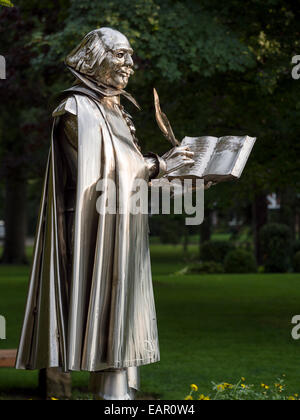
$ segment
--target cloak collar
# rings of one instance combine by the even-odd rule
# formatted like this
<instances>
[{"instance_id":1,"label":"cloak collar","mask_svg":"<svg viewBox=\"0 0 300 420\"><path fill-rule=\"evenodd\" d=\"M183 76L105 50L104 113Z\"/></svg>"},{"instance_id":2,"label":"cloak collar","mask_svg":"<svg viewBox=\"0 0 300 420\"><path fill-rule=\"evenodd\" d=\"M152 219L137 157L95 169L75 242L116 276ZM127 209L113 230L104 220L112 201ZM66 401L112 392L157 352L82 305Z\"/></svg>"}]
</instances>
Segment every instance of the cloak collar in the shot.
<instances>
[{"instance_id":1,"label":"cloak collar","mask_svg":"<svg viewBox=\"0 0 300 420\"><path fill-rule=\"evenodd\" d=\"M73 91L75 90L88 95L92 97L97 100L99 100L99 96L110 97L116 96L118 95L122 95L130 101L140 110L141 110L140 106L134 98L127 92L123 90L110 87L103 84L99 85L90 79L84 76L69 66L67 66L68 68L77 79L76 80L84 84L77 84L71 88L64 91L65 92Z\"/></svg>"}]
</instances>

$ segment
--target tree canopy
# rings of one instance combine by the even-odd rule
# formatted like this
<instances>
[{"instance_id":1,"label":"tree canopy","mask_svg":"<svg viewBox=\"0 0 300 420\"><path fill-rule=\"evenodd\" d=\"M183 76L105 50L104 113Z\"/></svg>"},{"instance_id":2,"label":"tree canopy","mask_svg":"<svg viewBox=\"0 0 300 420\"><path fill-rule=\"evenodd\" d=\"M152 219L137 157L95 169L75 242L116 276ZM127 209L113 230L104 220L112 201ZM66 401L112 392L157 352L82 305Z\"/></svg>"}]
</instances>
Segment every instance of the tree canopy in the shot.
<instances>
[{"instance_id":1,"label":"tree canopy","mask_svg":"<svg viewBox=\"0 0 300 420\"><path fill-rule=\"evenodd\" d=\"M162 106L172 124L176 137L206 135L247 134L259 138L242 178L238 183L219 186L207 193L207 204L222 201L223 206L251 202L256 194L290 186L299 191L300 173L299 133L300 115L300 81L291 79L292 57L299 52L299 6L294 0L244 0L230 0L223 2L212 0L113 0L104 2L89 0L17 0L15 8L0 8L0 44L7 61L7 80L0 84L1 103L0 124L0 139L1 175L4 180L8 177L24 177L32 181L41 179L48 149L52 110L59 101L58 94L74 81L64 65L64 59L86 33L96 28L106 26L114 27L127 35L135 51L136 72L128 88L142 106L142 112L134 114L140 140L144 150L165 151L169 146L157 128L154 117L152 88L156 87L160 95Z\"/></svg>"}]
</instances>

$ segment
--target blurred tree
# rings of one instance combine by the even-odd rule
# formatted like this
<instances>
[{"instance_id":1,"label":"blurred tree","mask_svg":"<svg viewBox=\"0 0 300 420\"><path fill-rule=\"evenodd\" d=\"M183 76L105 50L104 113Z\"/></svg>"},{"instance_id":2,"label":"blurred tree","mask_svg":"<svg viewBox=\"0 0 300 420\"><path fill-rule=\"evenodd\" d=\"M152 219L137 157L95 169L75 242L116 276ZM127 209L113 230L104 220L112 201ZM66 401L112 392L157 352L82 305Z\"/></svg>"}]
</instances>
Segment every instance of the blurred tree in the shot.
<instances>
[{"instance_id":1,"label":"blurred tree","mask_svg":"<svg viewBox=\"0 0 300 420\"><path fill-rule=\"evenodd\" d=\"M51 128L49 101L53 95L51 77L53 78L53 69L49 67L43 69L32 65L32 61L36 54L32 48L32 43L41 29L46 32L55 24L58 29L59 13L51 4L47 10L46 2L26 1L19 1L21 8L6 9L0 10L0 37L2 48L1 53L5 56L7 65L7 79L0 83L0 96L6 99L0 103L0 150L1 164L0 175L5 187L5 208L4 213L6 229L6 235L2 262L10 264L25 262L25 244L27 220L27 189L28 179L41 178L44 171Z\"/></svg>"},{"instance_id":2,"label":"blurred tree","mask_svg":"<svg viewBox=\"0 0 300 420\"><path fill-rule=\"evenodd\" d=\"M0 6L12 7L14 6L13 3L8 0L0 0Z\"/></svg>"},{"instance_id":3,"label":"blurred tree","mask_svg":"<svg viewBox=\"0 0 300 420\"><path fill-rule=\"evenodd\" d=\"M240 182L216 187L206 193L208 206L231 207L241 202L247 209L259 195L279 189L284 190L293 182L295 195L299 190L300 160L298 136L300 121L299 82L291 78L291 58L299 52L298 5L294 0L246 0L242 3L236 0L221 3L216 0L114 0L107 2L96 2L92 0L61 0L54 3L47 0L18 0L18 8L3 10L0 17L0 41L8 63L8 80L0 85L1 95L7 99L0 104L1 149L2 175L11 194L11 204L7 203L6 222L9 224L18 189L8 184L19 179L40 179L43 171L49 142L50 112L58 100L55 95L69 85L73 79L63 66L64 57L88 31L101 26L111 26L125 33L129 38L135 50L136 74L128 88L143 106L143 112L134 114L143 149L164 152L169 146L159 131L154 120L152 92L153 85L157 87L163 108L171 122L177 137L205 135L248 134L259 138ZM6 250L6 261L15 260L13 246ZM260 222L256 223L255 231L260 231ZM14 244L21 239L15 238Z\"/></svg>"}]
</instances>

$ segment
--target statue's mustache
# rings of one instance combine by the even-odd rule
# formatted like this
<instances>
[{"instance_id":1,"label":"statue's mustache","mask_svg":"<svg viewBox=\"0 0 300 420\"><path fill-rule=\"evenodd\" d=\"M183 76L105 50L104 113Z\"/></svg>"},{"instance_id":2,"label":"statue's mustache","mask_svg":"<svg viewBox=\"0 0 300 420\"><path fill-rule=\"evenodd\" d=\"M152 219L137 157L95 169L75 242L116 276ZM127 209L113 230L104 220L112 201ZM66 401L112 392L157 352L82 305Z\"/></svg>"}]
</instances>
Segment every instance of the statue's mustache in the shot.
<instances>
[{"instance_id":1,"label":"statue's mustache","mask_svg":"<svg viewBox=\"0 0 300 420\"><path fill-rule=\"evenodd\" d=\"M135 73L133 69L130 67L122 67L118 72L118 73L125 74L129 77L130 76L134 74Z\"/></svg>"}]
</instances>

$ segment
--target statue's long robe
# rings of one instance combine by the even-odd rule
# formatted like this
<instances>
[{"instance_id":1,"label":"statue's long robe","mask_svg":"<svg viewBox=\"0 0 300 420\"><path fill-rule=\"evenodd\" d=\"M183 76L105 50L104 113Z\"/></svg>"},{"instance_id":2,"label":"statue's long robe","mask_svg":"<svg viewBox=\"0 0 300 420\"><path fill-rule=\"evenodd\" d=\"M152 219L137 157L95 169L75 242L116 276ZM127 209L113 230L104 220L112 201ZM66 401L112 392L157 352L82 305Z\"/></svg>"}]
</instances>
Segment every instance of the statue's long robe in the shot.
<instances>
[{"instance_id":1,"label":"statue's long robe","mask_svg":"<svg viewBox=\"0 0 300 420\"><path fill-rule=\"evenodd\" d=\"M149 172L144 158L135 144L131 133L118 106L111 110L102 102L81 94L74 94L71 100L75 103L78 126L78 162L74 227L72 271L68 275L64 178L65 174L65 159L58 134L59 116L55 117L51 146L44 184L36 236L35 248L27 302L16 367L22 369L38 369L52 367L62 367L64 371L77 370L98 371L109 368L120 368L148 364L159 360L158 336L151 273L148 238L148 216L144 214L131 215L128 206L125 214L108 214L103 210L107 200L114 194L118 204L127 207L136 178L149 180ZM100 179L105 183L112 179L116 185L116 190L107 187L101 196L96 187ZM60 114L69 111L66 106ZM100 212L96 210L97 199Z\"/></svg>"}]
</instances>

